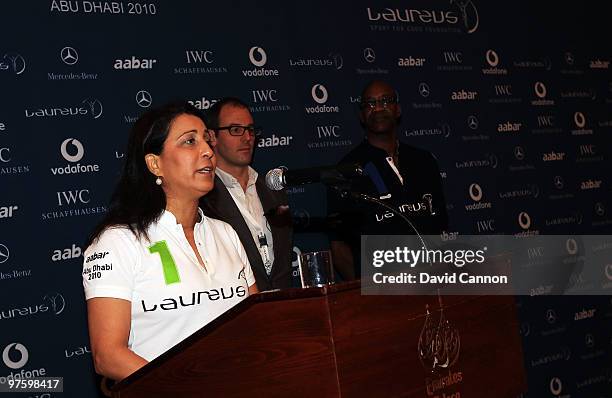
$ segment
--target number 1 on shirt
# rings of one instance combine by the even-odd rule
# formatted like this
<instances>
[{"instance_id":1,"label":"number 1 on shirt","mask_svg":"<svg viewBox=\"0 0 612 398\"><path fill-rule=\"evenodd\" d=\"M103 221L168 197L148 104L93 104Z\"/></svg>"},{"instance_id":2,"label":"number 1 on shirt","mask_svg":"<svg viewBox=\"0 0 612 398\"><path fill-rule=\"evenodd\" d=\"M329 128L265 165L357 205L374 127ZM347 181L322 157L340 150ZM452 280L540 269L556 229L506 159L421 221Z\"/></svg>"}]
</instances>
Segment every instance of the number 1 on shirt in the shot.
<instances>
[{"instance_id":1,"label":"number 1 on shirt","mask_svg":"<svg viewBox=\"0 0 612 398\"><path fill-rule=\"evenodd\" d=\"M180 282L180 279L176 265L172 256L168 248L166 241L158 241L149 247L149 253L158 253L160 257L162 264L165 282L167 285Z\"/></svg>"}]
</instances>

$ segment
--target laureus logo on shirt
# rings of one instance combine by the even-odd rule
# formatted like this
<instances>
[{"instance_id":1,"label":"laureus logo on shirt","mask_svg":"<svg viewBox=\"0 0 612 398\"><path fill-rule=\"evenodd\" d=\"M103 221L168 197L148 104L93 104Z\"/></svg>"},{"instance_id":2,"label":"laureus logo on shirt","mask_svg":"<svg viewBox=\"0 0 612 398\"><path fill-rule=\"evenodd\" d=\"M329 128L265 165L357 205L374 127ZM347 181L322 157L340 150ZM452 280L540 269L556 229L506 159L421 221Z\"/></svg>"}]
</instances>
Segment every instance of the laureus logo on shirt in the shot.
<instances>
[{"instance_id":1,"label":"laureus logo on shirt","mask_svg":"<svg viewBox=\"0 0 612 398\"><path fill-rule=\"evenodd\" d=\"M238 298L244 298L247 294L247 290L243 285L236 286L224 287L195 292L185 295L180 295L176 298L170 297L161 299L158 303L145 302L145 300L141 300L141 304L144 312L150 312L159 310L168 311L195 305L204 305L209 301L228 300Z\"/></svg>"}]
</instances>

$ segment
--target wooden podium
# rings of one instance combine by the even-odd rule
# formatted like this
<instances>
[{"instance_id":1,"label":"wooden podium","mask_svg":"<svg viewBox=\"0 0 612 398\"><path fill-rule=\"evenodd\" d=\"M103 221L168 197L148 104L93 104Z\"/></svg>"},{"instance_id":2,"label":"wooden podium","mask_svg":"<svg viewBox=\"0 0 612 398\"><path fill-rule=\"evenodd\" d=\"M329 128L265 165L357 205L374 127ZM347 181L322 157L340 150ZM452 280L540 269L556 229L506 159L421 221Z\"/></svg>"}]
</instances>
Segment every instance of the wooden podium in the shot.
<instances>
[{"instance_id":1,"label":"wooden podium","mask_svg":"<svg viewBox=\"0 0 612 398\"><path fill-rule=\"evenodd\" d=\"M290 289L251 296L170 350L113 387L113 398L147 397L394 397L460 398L492 396L514 398L526 389L522 350L513 296L361 296L359 281L326 287L307 289Z\"/></svg>"}]
</instances>

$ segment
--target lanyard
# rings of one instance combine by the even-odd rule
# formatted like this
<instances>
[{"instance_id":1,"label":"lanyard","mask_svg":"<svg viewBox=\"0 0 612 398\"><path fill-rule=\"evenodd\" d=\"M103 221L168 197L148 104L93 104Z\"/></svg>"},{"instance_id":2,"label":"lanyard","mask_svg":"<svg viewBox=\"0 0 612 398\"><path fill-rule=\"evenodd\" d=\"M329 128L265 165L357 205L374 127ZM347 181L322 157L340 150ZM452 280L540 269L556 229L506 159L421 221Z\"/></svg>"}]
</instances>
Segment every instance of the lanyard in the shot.
<instances>
[{"instance_id":1,"label":"lanyard","mask_svg":"<svg viewBox=\"0 0 612 398\"><path fill-rule=\"evenodd\" d=\"M403 186L403 178L400 173L395 164L392 157L388 156L390 157L386 157L386 159L389 165L393 170Z\"/></svg>"},{"instance_id":2,"label":"lanyard","mask_svg":"<svg viewBox=\"0 0 612 398\"><path fill-rule=\"evenodd\" d=\"M272 263L270 259L269 245L268 245L266 236L262 226L248 210L244 205L241 200L235 196L231 189L227 189L246 222L255 227L257 238L256 242L267 274L270 275L272 266ZM247 199L246 192L245 193L245 203Z\"/></svg>"}]
</instances>

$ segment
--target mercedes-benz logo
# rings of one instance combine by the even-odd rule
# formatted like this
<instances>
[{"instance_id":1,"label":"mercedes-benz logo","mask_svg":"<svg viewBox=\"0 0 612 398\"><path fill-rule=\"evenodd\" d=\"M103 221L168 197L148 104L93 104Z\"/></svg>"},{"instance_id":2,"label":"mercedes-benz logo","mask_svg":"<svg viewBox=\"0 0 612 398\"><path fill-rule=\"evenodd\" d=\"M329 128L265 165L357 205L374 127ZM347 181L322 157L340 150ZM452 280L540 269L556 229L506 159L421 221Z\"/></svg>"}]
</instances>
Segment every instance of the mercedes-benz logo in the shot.
<instances>
[{"instance_id":1,"label":"mercedes-benz logo","mask_svg":"<svg viewBox=\"0 0 612 398\"><path fill-rule=\"evenodd\" d=\"M143 90L139 91L138 91L135 98L137 103L140 107L147 108L152 105L152 98L151 94L147 91Z\"/></svg>"},{"instance_id":2,"label":"mercedes-benz logo","mask_svg":"<svg viewBox=\"0 0 612 398\"><path fill-rule=\"evenodd\" d=\"M430 94L430 90L429 86L425 82L421 82L418 87L418 90L421 96L425 98L429 96Z\"/></svg>"},{"instance_id":3,"label":"mercedes-benz logo","mask_svg":"<svg viewBox=\"0 0 612 398\"><path fill-rule=\"evenodd\" d=\"M598 216L603 216L605 213L605 208L603 204L604 203L598 202L595 205L595 211Z\"/></svg>"},{"instance_id":4,"label":"mercedes-benz logo","mask_svg":"<svg viewBox=\"0 0 612 398\"><path fill-rule=\"evenodd\" d=\"M524 149L520 146L516 146L514 149L514 154L516 159L520 161L524 160L525 156L525 154Z\"/></svg>"},{"instance_id":5,"label":"mercedes-benz logo","mask_svg":"<svg viewBox=\"0 0 612 398\"><path fill-rule=\"evenodd\" d=\"M0 264L5 262L9 259L10 253L8 247L3 244L0 244Z\"/></svg>"},{"instance_id":6,"label":"mercedes-benz logo","mask_svg":"<svg viewBox=\"0 0 612 398\"><path fill-rule=\"evenodd\" d=\"M564 182L562 177L557 175L557 176L554 177L554 185L558 190L563 189L564 185Z\"/></svg>"},{"instance_id":7,"label":"mercedes-benz logo","mask_svg":"<svg viewBox=\"0 0 612 398\"><path fill-rule=\"evenodd\" d=\"M594 337L591 333L585 335L585 345L589 348L593 348L595 343L594 341Z\"/></svg>"},{"instance_id":8,"label":"mercedes-benz logo","mask_svg":"<svg viewBox=\"0 0 612 398\"><path fill-rule=\"evenodd\" d=\"M365 48L363 51L363 55L365 59L368 63L371 63L375 61L376 57L374 50L371 48Z\"/></svg>"},{"instance_id":9,"label":"mercedes-benz logo","mask_svg":"<svg viewBox=\"0 0 612 398\"><path fill-rule=\"evenodd\" d=\"M549 324L553 324L556 322L557 318L555 311L553 309L549 309L546 311L546 315L545 318Z\"/></svg>"},{"instance_id":10,"label":"mercedes-benz logo","mask_svg":"<svg viewBox=\"0 0 612 398\"><path fill-rule=\"evenodd\" d=\"M565 62L569 65L573 65L574 63L574 57L572 53L570 52L566 52L564 56L565 60Z\"/></svg>"},{"instance_id":11,"label":"mercedes-benz logo","mask_svg":"<svg viewBox=\"0 0 612 398\"><path fill-rule=\"evenodd\" d=\"M473 130L476 130L479 126L479 122L475 115L469 115L467 121L468 127Z\"/></svg>"},{"instance_id":12,"label":"mercedes-benz logo","mask_svg":"<svg viewBox=\"0 0 612 398\"><path fill-rule=\"evenodd\" d=\"M77 63L78 61L78 53L73 47L69 47L67 46L62 49L60 53L60 57L63 62L68 65L73 65Z\"/></svg>"}]
</instances>

